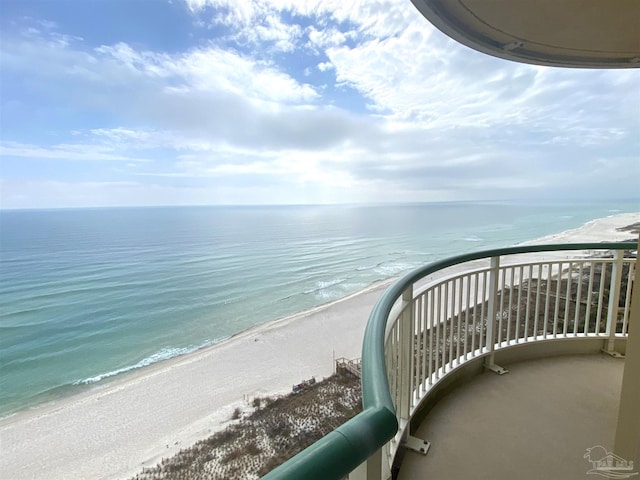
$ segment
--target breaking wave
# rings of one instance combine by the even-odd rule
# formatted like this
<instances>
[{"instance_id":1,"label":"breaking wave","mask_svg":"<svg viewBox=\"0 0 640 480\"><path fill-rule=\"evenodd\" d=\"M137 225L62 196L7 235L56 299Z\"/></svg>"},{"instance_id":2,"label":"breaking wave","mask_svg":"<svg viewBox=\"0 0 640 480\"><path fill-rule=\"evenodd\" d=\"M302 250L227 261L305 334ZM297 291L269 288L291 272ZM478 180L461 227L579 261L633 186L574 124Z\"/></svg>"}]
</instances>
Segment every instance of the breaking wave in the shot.
<instances>
[{"instance_id":1,"label":"breaking wave","mask_svg":"<svg viewBox=\"0 0 640 480\"><path fill-rule=\"evenodd\" d=\"M141 368L166 360L179 356L191 353L202 348L206 347L224 340L230 337L225 337L212 341L208 341L199 346L181 347L183 348L173 347L165 347L153 354L141 360L135 364L117 369L91 377L76 381L73 385L84 385L93 384L114 376Z\"/></svg>"}]
</instances>

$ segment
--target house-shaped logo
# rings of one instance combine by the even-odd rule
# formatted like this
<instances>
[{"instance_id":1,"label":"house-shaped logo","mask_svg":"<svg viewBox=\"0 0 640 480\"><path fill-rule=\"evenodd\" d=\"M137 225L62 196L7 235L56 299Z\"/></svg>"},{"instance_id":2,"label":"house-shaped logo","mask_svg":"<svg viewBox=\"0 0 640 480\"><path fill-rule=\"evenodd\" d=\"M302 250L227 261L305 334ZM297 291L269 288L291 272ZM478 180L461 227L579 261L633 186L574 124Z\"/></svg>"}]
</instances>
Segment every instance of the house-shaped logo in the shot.
<instances>
[{"instance_id":1,"label":"house-shaped logo","mask_svg":"<svg viewBox=\"0 0 640 480\"><path fill-rule=\"evenodd\" d=\"M583 458L587 459L592 465L592 469L586 472L588 474L599 475L607 478L616 479L624 479L634 477L639 475L638 471L634 469L633 461L628 461L611 452L607 451L602 445L597 445L587 449Z\"/></svg>"}]
</instances>

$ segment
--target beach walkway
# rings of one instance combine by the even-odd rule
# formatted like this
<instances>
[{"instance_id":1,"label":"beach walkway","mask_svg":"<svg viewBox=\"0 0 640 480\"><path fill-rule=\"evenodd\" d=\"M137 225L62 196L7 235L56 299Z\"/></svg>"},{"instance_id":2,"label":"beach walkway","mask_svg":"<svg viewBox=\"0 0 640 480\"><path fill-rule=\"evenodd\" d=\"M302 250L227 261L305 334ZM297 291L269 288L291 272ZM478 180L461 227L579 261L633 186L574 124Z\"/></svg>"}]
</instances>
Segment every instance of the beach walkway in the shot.
<instances>
[{"instance_id":1,"label":"beach walkway","mask_svg":"<svg viewBox=\"0 0 640 480\"><path fill-rule=\"evenodd\" d=\"M336 373L343 375L346 374L350 374L358 378L361 378L361 358L353 359L340 358L336 360Z\"/></svg>"}]
</instances>

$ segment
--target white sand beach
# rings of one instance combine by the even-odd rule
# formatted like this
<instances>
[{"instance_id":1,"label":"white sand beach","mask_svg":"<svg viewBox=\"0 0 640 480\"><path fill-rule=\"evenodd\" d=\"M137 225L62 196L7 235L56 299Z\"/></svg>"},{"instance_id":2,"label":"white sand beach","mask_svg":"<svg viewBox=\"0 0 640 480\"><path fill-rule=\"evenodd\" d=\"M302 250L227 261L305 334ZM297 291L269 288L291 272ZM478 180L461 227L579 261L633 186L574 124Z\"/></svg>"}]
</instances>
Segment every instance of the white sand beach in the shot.
<instances>
[{"instance_id":1,"label":"white sand beach","mask_svg":"<svg viewBox=\"0 0 640 480\"><path fill-rule=\"evenodd\" d=\"M124 479L136 474L143 466L150 466L218 430L228 422L235 407L246 405L245 398L290 392L292 384L311 377L322 378L333 372L333 357L360 357L362 335L371 309L389 281L343 299L298 315L253 328L224 342L190 354L147 367L118 379L88 388L86 392L10 416L0 420L0 477L10 479ZM592 221L579 228L538 240L534 243L619 241L635 237L630 232L617 232L617 228L640 222L640 213L617 215Z\"/></svg>"}]
</instances>

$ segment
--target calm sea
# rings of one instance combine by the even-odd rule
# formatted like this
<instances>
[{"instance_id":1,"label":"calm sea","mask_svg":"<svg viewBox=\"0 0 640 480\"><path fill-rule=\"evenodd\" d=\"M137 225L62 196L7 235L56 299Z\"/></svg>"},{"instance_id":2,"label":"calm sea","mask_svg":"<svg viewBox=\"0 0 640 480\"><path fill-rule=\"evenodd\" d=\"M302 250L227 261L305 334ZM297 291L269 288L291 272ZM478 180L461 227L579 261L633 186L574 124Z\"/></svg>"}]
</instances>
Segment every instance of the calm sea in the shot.
<instances>
[{"instance_id":1,"label":"calm sea","mask_svg":"<svg viewBox=\"0 0 640 480\"><path fill-rule=\"evenodd\" d=\"M453 203L389 206L204 207L0 211L0 414L7 414L139 368L219 342L251 326L290 315L339 298L443 256L483 248L506 246L579 226L589 220L617 213L640 210L638 201L590 205L546 205Z\"/></svg>"}]
</instances>

